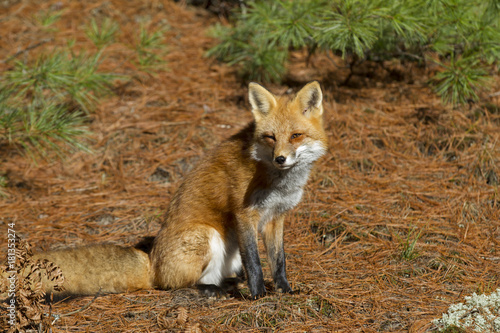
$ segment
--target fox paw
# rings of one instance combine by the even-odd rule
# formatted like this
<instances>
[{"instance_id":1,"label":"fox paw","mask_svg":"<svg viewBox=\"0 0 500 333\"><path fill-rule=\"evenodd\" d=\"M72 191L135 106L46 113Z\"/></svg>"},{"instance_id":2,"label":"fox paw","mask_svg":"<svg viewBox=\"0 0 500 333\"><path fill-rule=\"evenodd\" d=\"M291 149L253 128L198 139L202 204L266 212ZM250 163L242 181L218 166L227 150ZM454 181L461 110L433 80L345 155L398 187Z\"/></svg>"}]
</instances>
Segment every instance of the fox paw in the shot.
<instances>
[{"instance_id":1,"label":"fox paw","mask_svg":"<svg viewBox=\"0 0 500 333\"><path fill-rule=\"evenodd\" d=\"M200 293L205 296L211 298L224 299L228 299L238 291L238 285L243 281L239 278L236 277L232 278L226 278L221 282L220 286L212 284L202 284L196 285Z\"/></svg>"},{"instance_id":2,"label":"fox paw","mask_svg":"<svg viewBox=\"0 0 500 333\"><path fill-rule=\"evenodd\" d=\"M216 285L210 284L211 285L205 284L199 284L201 285L197 285L197 289L199 290L200 294L209 298L213 298L217 299L224 300L228 298L227 290Z\"/></svg>"}]
</instances>

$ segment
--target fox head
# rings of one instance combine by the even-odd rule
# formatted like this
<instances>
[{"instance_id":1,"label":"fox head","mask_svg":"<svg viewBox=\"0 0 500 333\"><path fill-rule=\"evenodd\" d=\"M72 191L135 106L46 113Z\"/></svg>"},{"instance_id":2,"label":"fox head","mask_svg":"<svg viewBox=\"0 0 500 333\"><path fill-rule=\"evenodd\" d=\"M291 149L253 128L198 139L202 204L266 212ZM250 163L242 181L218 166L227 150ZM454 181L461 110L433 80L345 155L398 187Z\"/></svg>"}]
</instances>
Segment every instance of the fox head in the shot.
<instances>
[{"instance_id":1,"label":"fox head","mask_svg":"<svg viewBox=\"0 0 500 333\"><path fill-rule=\"evenodd\" d=\"M323 111L322 101L323 95L318 81L313 81L304 86L292 100L286 96L276 96L260 85L255 83L249 83L249 99L255 121L255 134L252 150L252 156L255 160L272 165L278 169L283 170L289 169L297 165L309 165L323 155L327 148L327 139L323 127L322 117Z\"/></svg>"}]
</instances>

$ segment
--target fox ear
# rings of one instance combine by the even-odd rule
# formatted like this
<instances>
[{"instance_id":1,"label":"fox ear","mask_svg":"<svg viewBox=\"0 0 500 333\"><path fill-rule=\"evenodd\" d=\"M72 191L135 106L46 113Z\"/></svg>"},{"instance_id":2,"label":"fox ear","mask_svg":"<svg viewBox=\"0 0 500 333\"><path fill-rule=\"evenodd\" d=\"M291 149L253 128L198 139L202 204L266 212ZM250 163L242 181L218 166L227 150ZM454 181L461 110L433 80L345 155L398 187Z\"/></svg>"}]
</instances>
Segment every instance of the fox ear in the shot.
<instances>
[{"instance_id":1,"label":"fox ear","mask_svg":"<svg viewBox=\"0 0 500 333\"><path fill-rule=\"evenodd\" d=\"M249 101L252 107L252 112L256 121L258 121L267 115L277 104L276 100L274 95L262 86L256 83L251 82L249 85Z\"/></svg>"},{"instance_id":2,"label":"fox ear","mask_svg":"<svg viewBox=\"0 0 500 333\"><path fill-rule=\"evenodd\" d=\"M301 108L303 114L308 117L312 116L316 117L320 117L323 113L323 109L322 102L323 96L320 85L317 81L312 81L306 85L297 93L296 98Z\"/></svg>"}]
</instances>

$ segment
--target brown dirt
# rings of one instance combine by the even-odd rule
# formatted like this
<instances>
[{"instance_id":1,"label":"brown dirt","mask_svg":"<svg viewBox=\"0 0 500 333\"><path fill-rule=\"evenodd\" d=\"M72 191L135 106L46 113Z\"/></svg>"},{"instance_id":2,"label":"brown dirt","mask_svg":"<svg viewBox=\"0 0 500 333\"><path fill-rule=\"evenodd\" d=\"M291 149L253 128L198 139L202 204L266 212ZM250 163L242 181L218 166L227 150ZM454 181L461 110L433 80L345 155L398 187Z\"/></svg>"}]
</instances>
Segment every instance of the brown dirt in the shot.
<instances>
[{"instance_id":1,"label":"brown dirt","mask_svg":"<svg viewBox=\"0 0 500 333\"><path fill-rule=\"evenodd\" d=\"M487 95L499 90L498 81L479 103L459 108L444 106L425 85L429 70L400 64L387 64L407 77L404 82L388 72L361 67L348 86L339 85L348 73L318 54L307 67L304 63L304 53L293 53L288 86L269 86L275 92L294 90L311 79L319 79L324 87L329 154L317 164L300 205L287 218L285 236L289 280L296 295L274 294L269 273L265 266L269 295L257 301L247 301L248 289L230 300L211 300L200 297L194 289L170 291L153 290L98 297L87 309L59 319L52 330L72 332L193 331L212 332L253 331L404 331L419 332L432 329L432 320L471 293L489 293L500 287L500 200L498 186L500 175L500 98ZM102 69L131 76L130 82L118 84L116 95L102 100L91 120L93 154L76 153L64 161L39 161L36 165L11 148L0 151L0 173L7 175L9 197L0 200L0 222L5 233L7 223L15 223L16 232L40 250L102 242L130 245L157 232L161 215L186 172L212 147L241 128L251 119L244 85L239 82L234 70L202 56L214 42L205 33L219 19L204 11L165 1L49 1L37 6L35 1L4 1L0 6L0 61L49 37L54 39L16 56L21 61L66 44L65 39L75 38L77 48L95 50L81 28L93 16L108 15L121 24L121 32L115 43L106 48ZM139 70L133 61L132 43L141 19L146 19L154 29L167 23L171 28L166 32L166 69L151 74ZM55 6L66 11L54 26L57 30L44 30L33 23L33 14ZM51 313L64 314L84 307L93 297L83 297L53 304ZM417 237L415 251L405 259L402 251ZM2 256L7 246L3 236L0 243ZM0 71L7 70L12 63L1 63Z\"/></svg>"}]
</instances>

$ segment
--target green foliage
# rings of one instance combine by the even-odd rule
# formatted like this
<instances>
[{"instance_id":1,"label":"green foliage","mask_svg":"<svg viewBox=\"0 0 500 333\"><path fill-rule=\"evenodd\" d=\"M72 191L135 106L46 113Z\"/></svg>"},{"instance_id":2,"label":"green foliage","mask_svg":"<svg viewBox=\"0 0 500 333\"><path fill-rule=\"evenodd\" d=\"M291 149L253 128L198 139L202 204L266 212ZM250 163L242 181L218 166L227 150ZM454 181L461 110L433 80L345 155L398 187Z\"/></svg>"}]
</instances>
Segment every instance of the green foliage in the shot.
<instances>
[{"instance_id":1,"label":"green foliage","mask_svg":"<svg viewBox=\"0 0 500 333\"><path fill-rule=\"evenodd\" d=\"M322 17L318 17L319 21L316 25L317 29L313 37L321 48L335 50L340 50L344 58L348 53L353 52L360 57L364 57L365 52L371 49L377 39L377 32L379 28L379 19L381 12L376 6L377 2L373 0L361 5L357 0L347 0L336 3L326 11Z\"/></svg>"},{"instance_id":2,"label":"green foliage","mask_svg":"<svg viewBox=\"0 0 500 333\"><path fill-rule=\"evenodd\" d=\"M89 151L86 144L89 133L85 125L88 120L88 115L92 112L102 96L110 93L113 81L125 77L99 71L99 67L105 47L114 42L120 25L108 17L98 21L93 18L84 26L84 32L100 51L94 54L83 52L76 54L73 50L75 39L67 39L67 47L43 54L30 61L14 63L8 71L0 74L0 145L8 145L16 147L34 159L50 156L49 152L54 152L61 157L73 151ZM141 25L134 47L139 66L145 70L158 69L164 62L161 57L165 54L164 33L166 28L150 31ZM51 31L48 27L60 19L63 11L42 11L35 15L35 20L46 33ZM0 177L0 196L2 186ZM8 62L16 56L7 59Z\"/></svg>"},{"instance_id":3,"label":"green foliage","mask_svg":"<svg viewBox=\"0 0 500 333\"><path fill-rule=\"evenodd\" d=\"M445 102L455 104L463 104L470 100L477 100L478 98L476 92L487 83L489 76L487 69L482 66L477 59L475 61L468 58L462 58L457 60L451 59L449 65L441 64L446 69L436 74L432 79L436 93L442 97Z\"/></svg>"},{"instance_id":4,"label":"green foliage","mask_svg":"<svg viewBox=\"0 0 500 333\"><path fill-rule=\"evenodd\" d=\"M8 194L4 189L7 185L7 178L5 176L1 175L0 176L0 198L3 197L7 197L8 195Z\"/></svg>"},{"instance_id":5,"label":"green foliage","mask_svg":"<svg viewBox=\"0 0 500 333\"><path fill-rule=\"evenodd\" d=\"M35 20L40 26L44 28L48 28L60 19L63 13L63 11L56 11L49 10L45 11L41 11L35 15Z\"/></svg>"},{"instance_id":6,"label":"green foliage","mask_svg":"<svg viewBox=\"0 0 500 333\"><path fill-rule=\"evenodd\" d=\"M280 81L286 72L285 64L288 57L288 50L289 46L298 48L309 45L310 38L304 38L312 33L313 12L322 4L316 1L307 2L305 7L302 2L293 2L271 1L256 3L245 12L238 15L238 20L234 29L226 28L219 25L214 27L210 33L213 37L220 39L221 43L208 51L206 55L215 57L232 65L238 64L240 68L240 73L246 80L268 81Z\"/></svg>"},{"instance_id":7,"label":"green foliage","mask_svg":"<svg viewBox=\"0 0 500 333\"><path fill-rule=\"evenodd\" d=\"M1 90L10 90L14 96L22 99L26 96L30 96L34 99L46 99L48 94L58 102L68 104L73 103L86 112L90 112L94 107L98 96L110 92L111 81L118 77L113 75L98 72L99 61L102 54L89 55L82 53L78 55L66 51L62 51L47 55L42 55L31 65L16 61L14 68L3 76L0 85Z\"/></svg>"},{"instance_id":8,"label":"green foliage","mask_svg":"<svg viewBox=\"0 0 500 333\"><path fill-rule=\"evenodd\" d=\"M110 91L111 82L116 76L97 72L97 68L99 64L100 53L90 56L83 54L77 55L67 52L57 52L50 55L44 55L35 60L33 64L28 64L17 62L12 70L5 73L0 79L0 143L5 143L22 148L25 153L34 158L38 156L46 157L48 151L54 151L61 156L71 151L80 150L88 151L84 140L88 133L85 124L86 118L84 113L92 110L98 97Z\"/></svg>"},{"instance_id":9,"label":"green foliage","mask_svg":"<svg viewBox=\"0 0 500 333\"><path fill-rule=\"evenodd\" d=\"M221 41L206 54L238 67L241 75L248 80L279 81L286 75L286 63L290 50L306 47L310 54L318 50L338 54L351 64L357 64L364 60L379 62L395 58L422 63L430 62L439 65L438 74L429 82L445 102L456 104L478 99L477 92L486 86L494 64L500 59L500 3L496 0L481 1L451 0L373 0L306 0L290 1L248 1L248 7L243 7L235 16L235 25L231 28L216 26L211 30L211 35Z\"/></svg>"},{"instance_id":10,"label":"green foliage","mask_svg":"<svg viewBox=\"0 0 500 333\"><path fill-rule=\"evenodd\" d=\"M165 43L164 34L167 29L166 27L159 29L155 31L149 32L147 28L144 25L140 27L139 36L136 46L137 57L139 66L144 70L158 69L159 66L165 63L160 57L165 53Z\"/></svg>"},{"instance_id":11,"label":"green foliage","mask_svg":"<svg viewBox=\"0 0 500 333\"><path fill-rule=\"evenodd\" d=\"M115 35L119 28L118 24L109 18L105 17L99 25L93 17L85 28L86 36L92 41L96 47L100 49L109 44L113 42Z\"/></svg>"},{"instance_id":12,"label":"green foliage","mask_svg":"<svg viewBox=\"0 0 500 333\"><path fill-rule=\"evenodd\" d=\"M401 241L400 239L401 253L401 258L408 261L415 259L418 255L419 254L415 251L415 247L419 238L420 238L422 230L416 235L414 237L415 230L417 229L411 229L408 233L406 239Z\"/></svg>"},{"instance_id":13,"label":"green foliage","mask_svg":"<svg viewBox=\"0 0 500 333\"><path fill-rule=\"evenodd\" d=\"M7 140L11 144L17 145L23 148L24 152L34 159L38 156L46 157L48 151L54 151L62 157L69 152L78 150L89 151L81 138L88 136L88 132L84 124L85 118L79 111L69 112L65 106L56 104L54 100L41 100L37 99L26 106L9 107L0 117L0 140Z\"/></svg>"},{"instance_id":14,"label":"green foliage","mask_svg":"<svg viewBox=\"0 0 500 333\"><path fill-rule=\"evenodd\" d=\"M279 81L286 71L285 65L288 54L287 50L275 46L270 43L248 43L243 39L247 32L236 30L232 33L230 29L217 24L210 32L215 37L221 38L223 42L212 49L208 51L208 56L215 56L231 65L239 64L241 66L240 71L241 76L248 80L267 81Z\"/></svg>"}]
</instances>

